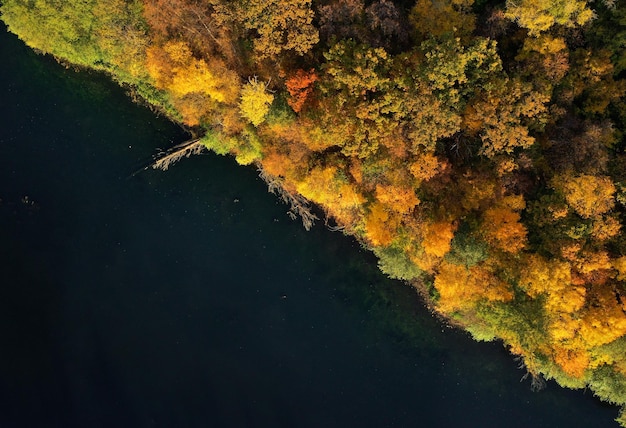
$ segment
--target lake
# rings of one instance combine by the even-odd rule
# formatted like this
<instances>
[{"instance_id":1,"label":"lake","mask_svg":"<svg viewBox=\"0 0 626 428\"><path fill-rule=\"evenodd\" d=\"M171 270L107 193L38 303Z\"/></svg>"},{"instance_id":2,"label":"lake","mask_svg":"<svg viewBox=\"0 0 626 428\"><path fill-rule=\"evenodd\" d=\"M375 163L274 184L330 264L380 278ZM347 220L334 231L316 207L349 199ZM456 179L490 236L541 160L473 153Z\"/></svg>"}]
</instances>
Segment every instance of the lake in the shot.
<instances>
[{"instance_id":1,"label":"lake","mask_svg":"<svg viewBox=\"0 0 626 428\"><path fill-rule=\"evenodd\" d=\"M238 167L232 158L206 154L183 160L166 172L147 170L134 175L158 148L170 147L189 138L179 127L130 101L123 90L99 74L66 69L48 57L36 55L0 26L0 344L0 427L526 427L616 427L617 408L600 403L590 392L564 390L551 382L542 392L532 392L528 381L519 382L524 373L500 343L475 343L463 332L448 328L429 313L409 286L385 278L376 268L376 259L351 239L317 224L309 233L286 215L288 208L269 193L254 168Z\"/></svg>"}]
</instances>

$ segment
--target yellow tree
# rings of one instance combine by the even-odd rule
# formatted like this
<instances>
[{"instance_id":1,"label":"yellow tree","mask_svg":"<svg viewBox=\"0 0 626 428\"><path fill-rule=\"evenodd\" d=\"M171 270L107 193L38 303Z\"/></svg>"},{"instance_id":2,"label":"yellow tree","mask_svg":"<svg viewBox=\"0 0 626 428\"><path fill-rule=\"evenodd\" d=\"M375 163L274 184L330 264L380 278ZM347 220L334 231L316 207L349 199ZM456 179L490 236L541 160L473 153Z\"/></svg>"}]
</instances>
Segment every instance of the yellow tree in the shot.
<instances>
[{"instance_id":1,"label":"yellow tree","mask_svg":"<svg viewBox=\"0 0 626 428\"><path fill-rule=\"evenodd\" d=\"M524 71L540 82L544 75L548 78L550 82L557 82L565 76L570 67L569 60L569 52L564 38L558 37L554 37L546 33L534 37L529 37L525 39L524 44L520 52L516 57L516 60L524 63Z\"/></svg>"},{"instance_id":2,"label":"yellow tree","mask_svg":"<svg viewBox=\"0 0 626 428\"><path fill-rule=\"evenodd\" d=\"M481 154L491 158L502 153L509 154L519 148L527 149L536 141L530 135L526 123L534 121L541 121L546 112L546 106L550 98L549 95L533 91L530 84L524 83L517 79L504 78L491 81L486 91L478 91L465 112L466 116L464 122L469 125L470 134L478 129L482 140Z\"/></svg>"},{"instance_id":3,"label":"yellow tree","mask_svg":"<svg viewBox=\"0 0 626 428\"><path fill-rule=\"evenodd\" d=\"M569 27L584 25L593 18L593 11L587 6L587 0L507 0L506 7L505 16L510 19L515 21L522 27L527 28L530 34L535 36L557 24Z\"/></svg>"},{"instance_id":4,"label":"yellow tree","mask_svg":"<svg viewBox=\"0 0 626 428\"><path fill-rule=\"evenodd\" d=\"M319 33L312 23L315 14L311 8L311 0L240 0L233 3L233 18L241 23L246 30L254 31L254 36L253 40L255 52L262 58L274 58L286 51L292 51L300 55L306 54L319 40Z\"/></svg>"},{"instance_id":5,"label":"yellow tree","mask_svg":"<svg viewBox=\"0 0 626 428\"><path fill-rule=\"evenodd\" d=\"M400 224L398 215L392 212L381 203L375 202L370 206L370 210L365 219L365 234L368 240L375 246L385 246L389 245L397 234L397 230Z\"/></svg>"},{"instance_id":6,"label":"yellow tree","mask_svg":"<svg viewBox=\"0 0 626 428\"><path fill-rule=\"evenodd\" d=\"M495 207L487 210L484 215L484 231L486 240L493 246L507 252L516 253L526 245L527 230L520 222L520 214L506 207Z\"/></svg>"},{"instance_id":7,"label":"yellow tree","mask_svg":"<svg viewBox=\"0 0 626 428\"><path fill-rule=\"evenodd\" d=\"M437 156L432 153L417 152L415 159L409 166L410 173L420 182L429 180L447 168L447 163L438 158Z\"/></svg>"},{"instance_id":8,"label":"yellow tree","mask_svg":"<svg viewBox=\"0 0 626 428\"><path fill-rule=\"evenodd\" d=\"M582 318L581 331L582 337L589 346L598 346L609 343L618 338L626 334L626 314L618 296L611 284L604 284L602 285L594 285L590 288L589 297L591 304L586 307Z\"/></svg>"},{"instance_id":9,"label":"yellow tree","mask_svg":"<svg viewBox=\"0 0 626 428\"><path fill-rule=\"evenodd\" d=\"M345 174L339 170L336 166L316 166L311 169L296 186L296 189L301 195L315 203L322 205L327 212L336 219L339 224L346 226L352 225L361 215L361 208L366 199L358 192L355 185L347 180Z\"/></svg>"},{"instance_id":10,"label":"yellow tree","mask_svg":"<svg viewBox=\"0 0 626 428\"><path fill-rule=\"evenodd\" d=\"M393 86L390 77L391 57L383 48L372 48L349 41L336 43L325 55L327 61L324 65L319 87L324 97L320 97L323 124L326 128L327 139L337 141L345 155L364 158L376 153L382 140L388 138L394 131L393 121L389 110L396 99L390 92Z\"/></svg>"},{"instance_id":11,"label":"yellow tree","mask_svg":"<svg viewBox=\"0 0 626 428\"><path fill-rule=\"evenodd\" d=\"M572 344L568 346L560 345L560 344L553 347L553 356L554 360L563 370L567 374L575 378L582 378L585 372L585 370L589 368L590 358L589 352L580 344Z\"/></svg>"},{"instance_id":12,"label":"yellow tree","mask_svg":"<svg viewBox=\"0 0 626 428\"><path fill-rule=\"evenodd\" d=\"M465 310L474 306L480 300L507 302L513 298L513 293L508 285L496 277L485 267L478 265L468 268L450 263L444 260L441 264L435 277L434 285L439 294L439 299L437 303L438 308L445 313L450 313L457 310Z\"/></svg>"},{"instance_id":13,"label":"yellow tree","mask_svg":"<svg viewBox=\"0 0 626 428\"><path fill-rule=\"evenodd\" d=\"M250 79L246 85L241 89L241 99L239 104L239 108L242 116L255 126L260 125L264 121L267 114L274 99L273 94L269 93L267 89L267 84L258 81L256 77Z\"/></svg>"},{"instance_id":14,"label":"yellow tree","mask_svg":"<svg viewBox=\"0 0 626 428\"><path fill-rule=\"evenodd\" d=\"M377 185L375 194L378 201L384 204L400 214L405 214L412 210L420 201L412 187L395 185L382 185Z\"/></svg>"},{"instance_id":15,"label":"yellow tree","mask_svg":"<svg viewBox=\"0 0 626 428\"><path fill-rule=\"evenodd\" d=\"M521 259L519 286L531 297L543 302L547 324L547 332L553 345L563 351L562 347L571 345L570 341L575 338L580 327L580 317L576 314L585 305L586 287L572 284L572 273L570 264L564 261L548 260L536 254ZM565 367L562 360L557 359L557 363L563 367L566 371L570 370ZM559 351L561 356L563 352Z\"/></svg>"},{"instance_id":16,"label":"yellow tree","mask_svg":"<svg viewBox=\"0 0 626 428\"><path fill-rule=\"evenodd\" d=\"M608 212L614 207L615 203L614 197L616 189L610 177L583 174L579 175L574 175L567 173L555 177L553 181L553 185L562 192L568 204L577 214L586 219L593 218Z\"/></svg>"},{"instance_id":17,"label":"yellow tree","mask_svg":"<svg viewBox=\"0 0 626 428\"><path fill-rule=\"evenodd\" d=\"M423 232L423 240L422 244L425 253L440 258L450 251L451 246L451 242L454 236L455 225L450 222L444 221L437 221L439 222L426 223L422 226Z\"/></svg>"},{"instance_id":18,"label":"yellow tree","mask_svg":"<svg viewBox=\"0 0 626 428\"><path fill-rule=\"evenodd\" d=\"M165 90L170 94L172 103L182 113L184 122L189 125L197 125L204 116L218 110L220 104L235 104L239 91L239 79L235 73L227 69L222 61L215 59L208 63L203 59L198 59L194 57L190 48L185 42L173 40L161 45L155 44L148 48L146 54L146 68L150 76L154 81L157 88Z\"/></svg>"},{"instance_id":19,"label":"yellow tree","mask_svg":"<svg viewBox=\"0 0 626 428\"><path fill-rule=\"evenodd\" d=\"M525 207L524 199L521 195L505 197L494 206L486 210L483 215L483 231L486 241L491 245L503 251L515 254L525 247L527 236L527 231L525 226L520 222L521 217L518 211Z\"/></svg>"},{"instance_id":20,"label":"yellow tree","mask_svg":"<svg viewBox=\"0 0 626 428\"><path fill-rule=\"evenodd\" d=\"M623 80L615 79L616 72L613 64L615 59L611 58L612 54L608 49L597 49L593 50L580 48L573 52L571 56L571 71L565 79L571 91L571 97L579 97L582 101L584 111L593 114L603 114L609 104L618 100L626 94L626 85Z\"/></svg>"}]
</instances>

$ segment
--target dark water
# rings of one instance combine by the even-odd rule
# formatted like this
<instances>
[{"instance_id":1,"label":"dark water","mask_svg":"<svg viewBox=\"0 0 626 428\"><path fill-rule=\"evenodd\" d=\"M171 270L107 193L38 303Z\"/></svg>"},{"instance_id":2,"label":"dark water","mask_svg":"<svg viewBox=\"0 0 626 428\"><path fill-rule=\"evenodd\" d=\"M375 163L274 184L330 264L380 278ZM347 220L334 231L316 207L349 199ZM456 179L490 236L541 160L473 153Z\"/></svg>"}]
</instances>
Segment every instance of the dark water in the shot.
<instances>
[{"instance_id":1,"label":"dark water","mask_svg":"<svg viewBox=\"0 0 626 428\"><path fill-rule=\"evenodd\" d=\"M167 172L147 171L133 178L127 177L158 148L180 142L186 137L176 126L129 102L123 91L99 75L69 71L45 57L37 56L0 28L0 373L0 427L612 427L616 409L599 403L589 393L566 391L551 383L546 390L534 394L520 379L523 374L499 344L476 344L463 333L444 328L423 309L412 290L377 273L374 259L347 238L318 226L308 233L285 215L286 208L269 195L253 170L236 166L231 159L208 155L185 160Z\"/></svg>"}]
</instances>

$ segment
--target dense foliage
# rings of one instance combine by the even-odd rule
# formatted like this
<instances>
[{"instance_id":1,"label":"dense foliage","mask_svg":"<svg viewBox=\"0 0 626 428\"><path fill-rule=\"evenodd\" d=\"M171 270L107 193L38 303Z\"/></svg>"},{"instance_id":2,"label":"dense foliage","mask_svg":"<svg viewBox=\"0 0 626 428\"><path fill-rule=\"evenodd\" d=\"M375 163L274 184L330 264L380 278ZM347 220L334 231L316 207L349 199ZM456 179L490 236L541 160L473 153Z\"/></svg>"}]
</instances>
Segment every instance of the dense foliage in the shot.
<instances>
[{"instance_id":1,"label":"dense foliage","mask_svg":"<svg viewBox=\"0 0 626 428\"><path fill-rule=\"evenodd\" d=\"M544 0L415 0L263 0L3 0L2 20L29 45L67 62L109 72L141 98L190 128L209 149L221 154L232 153L240 164L255 164L296 201L303 197L317 204L346 233L356 236L379 257L381 269L392 277L410 281L423 293L431 306L480 340L502 339L512 353L519 355L534 378L553 378L567 387L588 387L604 400L626 405L626 235L622 230L626 208L626 79L626 1Z\"/></svg>"}]
</instances>

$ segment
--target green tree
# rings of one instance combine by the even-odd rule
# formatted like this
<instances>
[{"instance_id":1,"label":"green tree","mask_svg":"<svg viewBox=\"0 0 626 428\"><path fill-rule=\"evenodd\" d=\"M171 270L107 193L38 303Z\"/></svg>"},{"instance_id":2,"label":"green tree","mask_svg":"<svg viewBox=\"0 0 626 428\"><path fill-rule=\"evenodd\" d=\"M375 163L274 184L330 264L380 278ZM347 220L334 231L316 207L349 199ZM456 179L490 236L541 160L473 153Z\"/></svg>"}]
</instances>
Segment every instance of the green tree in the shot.
<instances>
[{"instance_id":1,"label":"green tree","mask_svg":"<svg viewBox=\"0 0 626 428\"><path fill-rule=\"evenodd\" d=\"M80 65L96 67L103 57L97 46L92 28L96 22L93 10L97 4L97 0L87 0L74 3L55 0L9 0L2 3L2 18L12 32L19 34L21 39L27 44L32 47Z\"/></svg>"},{"instance_id":2,"label":"green tree","mask_svg":"<svg viewBox=\"0 0 626 428\"><path fill-rule=\"evenodd\" d=\"M379 259L379 266L382 272L395 279L411 280L419 277L422 272L408 257L404 251L393 246L388 247L377 247L372 249Z\"/></svg>"}]
</instances>

